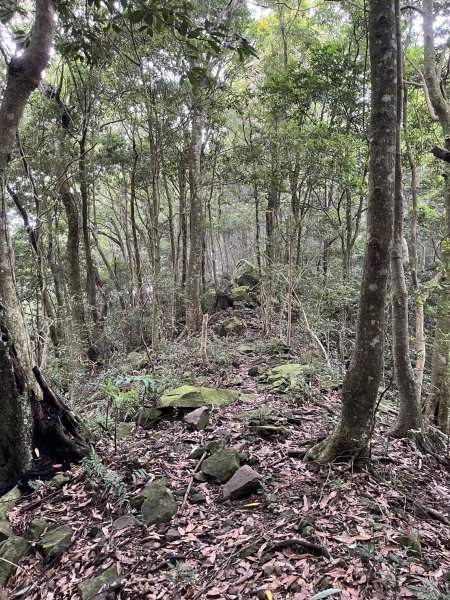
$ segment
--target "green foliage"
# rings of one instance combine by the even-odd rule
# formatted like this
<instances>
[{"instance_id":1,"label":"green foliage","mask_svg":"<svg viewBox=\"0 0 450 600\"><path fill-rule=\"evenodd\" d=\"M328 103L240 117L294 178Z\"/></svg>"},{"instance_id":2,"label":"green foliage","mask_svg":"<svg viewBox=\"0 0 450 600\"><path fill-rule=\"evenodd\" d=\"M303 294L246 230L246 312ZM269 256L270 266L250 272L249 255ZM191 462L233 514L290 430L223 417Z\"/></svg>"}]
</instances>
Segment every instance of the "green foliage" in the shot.
<instances>
[{"instance_id":1,"label":"green foliage","mask_svg":"<svg viewBox=\"0 0 450 600\"><path fill-rule=\"evenodd\" d=\"M113 503L121 509L129 500L129 489L120 474L113 470L109 470L102 462L99 456L93 451L90 456L85 458L81 462L81 466L86 479L86 484L89 489L94 489L99 491L104 501Z\"/></svg>"}]
</instances>

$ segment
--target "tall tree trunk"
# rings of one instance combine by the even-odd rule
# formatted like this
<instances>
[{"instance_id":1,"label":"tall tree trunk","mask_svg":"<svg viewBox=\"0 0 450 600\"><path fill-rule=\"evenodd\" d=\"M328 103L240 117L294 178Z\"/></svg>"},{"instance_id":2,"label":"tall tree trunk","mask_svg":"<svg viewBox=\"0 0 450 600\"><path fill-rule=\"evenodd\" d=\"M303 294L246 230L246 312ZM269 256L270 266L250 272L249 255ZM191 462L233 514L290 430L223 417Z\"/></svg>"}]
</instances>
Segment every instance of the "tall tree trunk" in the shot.
<instances>
[{"instance_id":1,"label":"tall tree trunk","mask_svg":"<svg viewBox=\"0 0 450 600\"><path fill-rule=\"evenodd\" d=\"M399 395L399 410L396 421L389 433L395 437L407 437L422 429L422 419L420 399L410 357L408 306L408 294L404 275L403 220L402 172L401 165L401 132L403 100L403 83L401 26L400 1L395 0L396 10L397 54L397 120L396 143L394 217L393 246L391 256L392 313L393 335L393 358L395 378Z\"/></svg>"},{"instance_id":2,"label":"tall tree trunk","mask_svg":"<svg viewBox=\"0 0 450 600\"><path fill-rule=\"evenodd\" d=\"M54 455L59 448L65 449L72 456L71 433L62 423L61 418L70 413L62 406L52 412L47 410L52 402L42 384L43 380L34 365L28 333L15 286L12 250L9 242L6 209L6 192L5 171L24 109L30 95L38 86L42 73L49 61L56 18L55 7L52 0L37 0L34 27L28 48L19 56L15 56L8 65L7 83L0 106L0 329L0 413L2 417L0 424L0 491L18 479L31 466L32 452L32 441L40 431L42 439L49 440L48 452ZM67 434L67 444L59 443L52 446L52 435L57 429ZM79 454L86 453L87 449L83 444Z\"/></svg>"},{"instance_id":3,"label":"tall tree trunk","mask_svg":"<svg viewBox=\"0 0 450 600\"><path fill-rule=\"evenodd\" d=\"M203 241L204 235L201 166L202 138L202 131L203 119L196 99L192 111L192 122L191 139L189 151L190 211L190 247L188 267L186 281L186 331L197 331L201 328L202 320L201 293L202 287Z\"/></svg>"},{"instance_id":4,"label":"tall tree trunk","mask_svg":"<svg viewBox=\"0 0 450 600\"><path fill-rule=\"evenodd\" d=\"M450 276L450 172L447 164L444 198L445 216L445 228L444 239L441 244L442 270L444 284L439 295L438 310L433 351L430 391L426 403L426 414L440 427L445 431L449 431L450 377L450 301L448 287L448 280ZM436 65L436 52L434 36L434 19L433 0L423 0L424 67L425 82L432 107L440 123L445 144L445 151L450 152L450 106L442 91L441 84L441 61L439 61L439 71Z\"/></svg>"},{"instance_id":5,"label":"tall tree trunk","mask_svg":"<svg viewBox=\"0 0 450 600\"><path fill-rule=\"evenodd\" d=\"M374 423L377 395L382 373L385 324L385 305L392 237L394 189L395 185L396 118L397 75L396 60L396 33L394 0L373 0L370 5L369 26L369 45L371 60L372 95L371 100L371 137L369 167L368 230L359 308L356 339L353 357L343 385L340 422L331 436L311 449L307 456L322 463L338 460L366 460Z\"/></svg>"}]
</instances>

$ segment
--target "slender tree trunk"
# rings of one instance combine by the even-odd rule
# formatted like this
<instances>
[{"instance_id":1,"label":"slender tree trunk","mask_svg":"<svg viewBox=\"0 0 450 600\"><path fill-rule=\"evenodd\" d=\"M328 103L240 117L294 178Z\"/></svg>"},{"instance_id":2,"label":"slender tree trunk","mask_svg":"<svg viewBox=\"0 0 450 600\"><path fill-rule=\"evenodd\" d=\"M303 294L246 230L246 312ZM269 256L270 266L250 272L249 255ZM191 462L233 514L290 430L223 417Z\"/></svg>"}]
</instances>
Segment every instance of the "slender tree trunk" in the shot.
<instances>
[{"instance_id":1,"label":"slender tree trunk","mask_svg":"<svg viewBox=\"0 0 450 600\"><path fill-rule=\"evenodd\" d=\"M202 286L203 244L204 235L201 166L202 138L202 129L203 119L196 99L192 111L192 121L191 140L189 152L190 209L190 247L188 268L186 282L186 331L198 331L202 323L201 290Z\"/></svg>"},{"instance_id":2,"label":"slender tree trunk","mask_svg":"<svg viewBox=\"0 0 450 600\"><path fill-rule=\"evenodd\" d=\"M369 170L368 235L364 262L355 347L350 367L344 381L342 395L342 409L339 424L330 437L310 450L307 457L323 463L339 460L351 460L362 461L366 459L373 430L377 395L383 369L383 347L385 327L385 305L392 235L395 176L397 70L396 65L396 33L394 0L373 0L370 5L369 24L369 45L371 60L372 95L371 100L371 136Z\"/></svg>"},{"instance_id":3,"label":"slender tree trunk","mask_svg":"<svg viewBox=\"0 0 450 600\"><path fill-rule=\"evenodd\" d=\"M403 83L401 27L400 0L395 0L396 8L397 54L397 120L396 143L396 159L393 244L391 255L392 313L393 335L393 357L395 378L399 395L399 410L396 421L389 433L395 437L407 437L422 429L422 418L420 400L416 381L411 363L409 341L408 296L404 272L403 227L403 206L402 183L401 154L401 132L403 100Z\"/></svg>"}]
</instances>

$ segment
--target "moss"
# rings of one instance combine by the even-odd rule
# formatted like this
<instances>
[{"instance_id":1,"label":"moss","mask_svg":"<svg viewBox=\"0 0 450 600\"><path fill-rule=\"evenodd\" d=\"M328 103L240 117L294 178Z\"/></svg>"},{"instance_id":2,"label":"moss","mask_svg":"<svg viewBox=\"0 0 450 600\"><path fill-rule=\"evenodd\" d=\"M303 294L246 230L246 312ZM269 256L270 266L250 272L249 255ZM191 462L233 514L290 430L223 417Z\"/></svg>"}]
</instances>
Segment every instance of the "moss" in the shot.
<instances>
[{"instance_id":1,"label":"moss","mask_svg":"<svg viewBox=\"0 0 450 600\"><path fill-rule=\"evenodd\" d=\"M227 390L189 386L186 385L176 389L166 391L157 404L157 408L190 408L194 409L204 406L210 406L219 407L227 405L238 400L239 396L237 392Z\"/></svg>"}]
</instances>

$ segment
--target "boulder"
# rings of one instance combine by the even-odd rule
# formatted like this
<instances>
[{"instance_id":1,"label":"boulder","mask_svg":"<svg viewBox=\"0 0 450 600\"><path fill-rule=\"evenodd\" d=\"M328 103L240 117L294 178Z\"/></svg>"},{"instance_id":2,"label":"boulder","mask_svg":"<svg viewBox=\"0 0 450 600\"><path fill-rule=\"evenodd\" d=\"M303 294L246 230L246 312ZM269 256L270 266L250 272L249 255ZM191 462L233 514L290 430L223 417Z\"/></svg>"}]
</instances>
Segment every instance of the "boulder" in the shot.
<instances>
[{"instance_id":1,"label":"boulder","mask_svg":"<svg viewBox=\"0 0 450 600\"><path fill-rule=\"evenodd\" d=\"M133 370L141 370L147 367L149 364L148 355L144 352L140 352L132 351L127 356L127 360L129 364Z\"/></svg>"},{"instance_id":2,"label":"boulder","mask_svg":"<svg viewBox=\"0 0 450 600\"><path fill-rule=\"evenodd\" d=\"M169 522L176 513L178 509L177 504L174 499L172 492L164 486L155 482L148 487L148 496L141 507L141 512L143 520L147 526Z\"/></svg>"},{"instance_id":3,"label":"boulder","mask_svg":"<svg viewBox=\"0 0 450 600\"><path fill-rule=\"evenodd\" d=\"M240 286L236 287L233 287L231 291L231 300L234 302L252 302L252 299L249 292L249 287L247 286Z\"/></svg>"},{"instance_id":4,"label":"boulder","mask_svg":"<svg viewBox=\"0 0 450 600\"><path fill-rule=\"evenodd\" d=\"M146 486L135 496L131 498L130 503L132 508L140 509L143 503L150 497L155 486L165 487L167 482L165 478L161 478L155 480L150 484Z\"/></svg>"},{"instance_id":5,"label":"boulder","mask_svg":"<svg viewBox=\"0 0 450 600\"><path fill-rule=\"evenodd\" d=\"M234 499L243 497L252 493L260 486L261 475L249 466L245 465L238 469L227 483L223 486L223 497L226 499Z\"/></svg>"},{"instance_id":6,"label":"boulder","mask_svg":"<svg viewBox=\"0 0 450 600\"><path fill-rule=\"evenodd\" d=\"M0 497L0 521L4 521L7 520L7 515L9 511L11 511L20 498L21 494L17 486L16 486L4 495Z\"/></svg>"},{"instance_id":7,"label":"boulder","mask_svg":"<svg viewBox=\"0 0 450 600\"><path fill-rule=\"evenodd\" d=\"M28 542L23 537L15 536L9 536L7 539L0 543L0 588L2 588L6 583L9 577L15 569L15 565L19 562L26 552L28 547Z\"/></svg>"},{"instance_id":8,"label":"boulder","mask_svg":"<svg viewBox=\"0 0 450 600\"><path fill-rule=\"evenodd\" d=\"M188 426L190 428L197 431L200 431L204 429L208 426L210 418L210 409L206 407L201 407L185 415L183 420Z\"/></svg>"},{"instance_id":9,"label":"boulder","mask_svg":"<svg viewBox=\"0 0 450 600\"><path fill-rule=\"evenodd\" d=\"M96 598L102 591L102 587L106 590L119 579L116 567L112 566L96 577L84 581L77 585L77 589L80 596L81 600L90 600Z\"/></svg>"},{"instance_id":10,"label":"boulder","mask_svg":"<svg viewBox=\"0 0 450 600\"><path fill-rule=\"evenodd\" d=\"M193 409L205 406L221 407L236 401L239 399L239 393L227 390L185 385L175 389L166 391L157 403L157 408L165 409L166 408L189 408Z\"/></svg>"},{"instance_id":11,"label":"boulder","mask_svg":"<svg viewBox=\"0 0 450 600\"><path fill-rule=\"evenodd\" d=\"M52 529L46 533L37 546L46 561L50 561L60 556L67 549L70 544L73 533L72 529L66 525L62 525Z\"/></svg>"},{"instance_id":12,"label":"boulder","mask_svg":"<svg viewBox=\"0 0 450 600\"><path fill-rule=\"evenodd\" d=\"M57 489L61 488L67 483L71 481L70 477L61 473L57 473L50 481L52 487Z\"/></svg>"},{"instance_id":13,"label":"boulder","mask_svg":"<svg viewBox=\"0 0 450 600\"><path fill-rule=\"evenodd\" d=\"M219 336L223 337L237 334L243 331L247 327L246 323L239 318L235 316L226 319L220 326L218 332Z\"/></svg>"},{"instance_id":14,"label":"boulder","mask_svg":"<svg viewBox=\"0 0 450 600\"><path fill-rule=\"evenodd\" d=\"M154 425L156 421L162 417L163 413L162 411L155 408L142 407L137 414L136 423L141 427L146 430L151 429Z\"/></svg>"},{"instance_id":15,"label":"boulder","mask_svg":"<svg viewBox=\"0 0 450 600\"><path fill-rule=\"evenodd\" d=\"M204 313L212 314L216 310L217 306L217 298L215 288L212 287L206 290L202 297L202 309Z\"/></svg>"},{"instance_id":16,"label":"boulder","mask_svg":"<svg viewBox=\"0 0 450 600\"><path fill-rule=\"evenodd\" d=\"M207 452L207 454L213 454L219 450L223 449L225 445L223 440L212 440L207 444L192 451L188 458L197 460L201 458L204 452Z\"/></svg>"},{"instance_id":17,"label":"boulder","mask_svg":"<svg viewBox=\"0 0 450 600\"><path fill-rule=\"evenodd\" d=\"M292 363L278 366L271 369L267 375L267 380L275 387L279 387L283 386L290 387L294 387L297 385L299 377L310 370L310 366L308 365Z\"/></svg>"},{"instance_id":18,"label":"boulder","mask_svg":"<svg viewBox=\"0 0 450 600\"><path fill-rule=\"evenodd\" d=\"M26 538L31 541L31 540L35 540L39 538L50 525L48 522L41 518L36 518L29 522L28 529L26 533Z\"/></svg>"},{"instance_id":19,"label":"boulder","mask_svg":"<svg viewBox=\"0 0 450 600\"><path fill-rule=\"evenodd\" d=\"M258 287L261 278L260 273L257 266L247 260L243 259L237 263L233 276L233 281L235 285L240 287L245 286L252 288Z\"/></svg>"},{"instance_id":20,"label":"boulder","mask_svg":"<svg viewBox=\"0 0 450 600\"><path fill-rule=\"evenodd\" d=\"M111 528L111 532L116 531L122 530L128 528L138 526L139 522L134 516L130 515L124 515L119 517L113 521Z\"/></svg>"},{"instance_id":21,"label":"boulder","mask_svg":"<svg viewBox=\"0 0 450 600\"><path fill-rule=\"evenodd\" d=\"M204 461L202 467L202 473L214 479L220 483L224 483L230 479L235 472L239 469L240 463L238 454L234 449L226 448L227 449L220 450Z\"/></svg>"},{"instance_id":22,"label":"boulder","mask_svg":"<svg viewBox=\"0 0 450 600\"><path fill-rule=\"evenodd\" d=\"M9 522L5 520L6 521L0 521L0 542L4 541L4 540L13 535L14 535L14 533L11 526Z\"/></svg>"}]
</instances>

